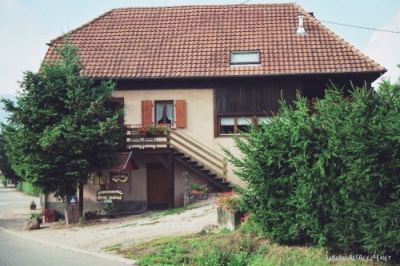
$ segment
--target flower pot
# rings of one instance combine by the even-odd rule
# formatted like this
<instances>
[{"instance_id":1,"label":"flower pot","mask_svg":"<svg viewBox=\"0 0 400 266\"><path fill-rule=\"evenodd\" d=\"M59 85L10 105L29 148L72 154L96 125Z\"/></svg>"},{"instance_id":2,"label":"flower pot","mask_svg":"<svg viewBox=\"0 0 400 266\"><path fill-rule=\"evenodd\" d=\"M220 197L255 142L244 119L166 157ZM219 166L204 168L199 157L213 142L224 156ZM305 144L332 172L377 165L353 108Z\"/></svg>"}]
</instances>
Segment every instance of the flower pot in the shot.
<instances>
[{"instance_id":1,"label":"flower pot","mask_svg":"<svg viewBox=\"0 0 400 266\"><path fill-rule=\"evenodd\" d=\"M204 191L193 189L191 192L191 194L196 195L200 195L206 193Z\"/></svg>"},{"instance_id":2,"label":"flower pot","mask_svg":"<svg viewBox=\"0 0 400 266\"><path fill-rule=\"evenodd\" d=\"M229 208L223 207L218 207L217 209L218 225L221 227L225 227L233 231L239 227L241 221L242 213L238 211L227 209Z\"/></svg>"},{"instance_id":3,"label":"flower pot","mask_svg":"<svg viewBox=\"0 0 400 266\"><path fill-rule=\"evenodd\" d=\"M30 205L30 210L36 210L36 203L35 205L34 203Z\"/></svg>"},{"instance_id":4,"label":"flower pot","mask_svg":"<svg viewBox=\"0 0 400 266\"><path fill-rule=\"evenodd\" d=\"M190 203L192 203L200 200L204 200L208 199L208 193L204 191L197 190L193 190L190 192L189 199Z\"/></svg>"}]
</instances>

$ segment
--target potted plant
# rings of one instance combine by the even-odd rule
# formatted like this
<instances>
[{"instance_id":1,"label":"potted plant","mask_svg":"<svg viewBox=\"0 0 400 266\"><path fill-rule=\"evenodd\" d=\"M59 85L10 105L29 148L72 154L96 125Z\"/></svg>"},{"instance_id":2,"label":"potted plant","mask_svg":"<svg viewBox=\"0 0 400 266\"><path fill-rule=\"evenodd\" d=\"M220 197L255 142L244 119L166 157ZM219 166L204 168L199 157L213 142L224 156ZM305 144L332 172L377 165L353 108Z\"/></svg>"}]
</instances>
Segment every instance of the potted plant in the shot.
<instances>
[{"instance_id":1,"label":"potted plant","mask_svg":"<svg viewBox=\"0 0 400 266\"><path fill-rule=\"evenodd\" d=\"M204 192L202 188L202 185L197 183L192 183L191 186L191 193L194 194L203 194Z\"/></svg>"},{"instance_id":2,"label":"potted plant","mask_svg":"<svg viewBox=\"0 0 400 266\"><path fill-rule=\"evenodd\" d=\"M231 230L235 230L239 226L243 216L243 214L240 209L240 196L232 192L227 192L223 193L220 193L216 200L217 206L218 225L227 228Z\"/></svg>"},{"instance_id":3,"label":"potted plant","mask_svg":"<svg viewBox=\"0 0 400 266\"><path fill-rule=\"evenodd\" d=\"M32 200L30 206L30 210L36 210L36 204L34 200Z\"/></svg>"},{"instance_id":4,"label":"potted plant","mask_svg":"<svg viewBox=\"0 0 400 266\"><path fill-rule=\"evenodd\" d=\"M32 230L39 229L42 222L41 214L39 213L31 213L30 218L25 222L24 227L25 230Z\"/></svg>"},{"instance_id":5,"label":"potted plant","mask_svg":"<svg viewBox=\"0 0 400 266\"><path fill-rule=\"evenodd\" d=\"M205 184L202 185L197 183L192 183L191 186L191 190L190 194L192 201L203 200L208 198L208 193L207 193L209 190L208 186Z\"/></svg>"},{"instance_id":6,"label":"potted plant","mask_svg":"<svg viewBox=\"0 0 400 266\"><path fill-rule=\"evenodd\" d=\"M43 221L42 216L40 213L31 213L30 220L36 220L39 225L42 224Z\"/></svg>"},{"instance_id":7,"label":"potted plant","mask_svg":"<svg viewBox=\"0 0 400 266\"><path fill-rule=\"evenodd\" d=\"M140 127L138 130L140 135L146 135L147 130L148 129L144 127Z\"/></svg>"},{"instance_id":8,"label":"potted plant","mask_svg":"<svg viewBox=\"0 0 400 266\"><path fill-rule=\"evenodd\" d=\"M163 136L167 135L170 131L170 128L167 126L162 125L154 126L154 125L147 128L146 129L146 136L155 137L159 136Z\"/></svg>"}]
</instances>

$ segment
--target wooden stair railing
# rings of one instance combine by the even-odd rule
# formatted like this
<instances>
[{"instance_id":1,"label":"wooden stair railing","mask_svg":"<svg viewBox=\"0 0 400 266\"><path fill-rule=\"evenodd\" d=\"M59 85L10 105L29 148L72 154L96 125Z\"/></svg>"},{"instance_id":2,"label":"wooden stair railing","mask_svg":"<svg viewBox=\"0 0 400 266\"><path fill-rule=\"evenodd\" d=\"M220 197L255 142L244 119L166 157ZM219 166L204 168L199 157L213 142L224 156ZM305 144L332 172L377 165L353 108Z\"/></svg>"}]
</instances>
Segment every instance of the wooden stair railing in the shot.
<instances>
[{"instance_id":1,"label":"wooden stair railing","mask_svg":"<svg viewBox=\"0 0 400 266\"><path fill-rule=\"evenodd\" d=\"M226 181L227 177L227 158L217 152L211 148L208 147L187 134L179 130L172 129L166 134L155 136L148 136L141 125L125 125L125 141L127 150L136 149L160 149L173 148L179 152L186 154L216 173L218 176L222 177L223 181Z\"/></svg>"},{"instance_id":2,"label":"wooden stair railing","mask_svg":"<svg viewBox=\"0 0 400 266\"><path fill-rule=\"evenodd\" d=\"M186 154L196 160L200 163L214 171L218 175L222 177L225 182L227 178L227 161L226 157L225 157L214 150L208 147L186 134L181 131L176 130L172 130L169 135L170 146Z\"/></svg>"}]
</instances>

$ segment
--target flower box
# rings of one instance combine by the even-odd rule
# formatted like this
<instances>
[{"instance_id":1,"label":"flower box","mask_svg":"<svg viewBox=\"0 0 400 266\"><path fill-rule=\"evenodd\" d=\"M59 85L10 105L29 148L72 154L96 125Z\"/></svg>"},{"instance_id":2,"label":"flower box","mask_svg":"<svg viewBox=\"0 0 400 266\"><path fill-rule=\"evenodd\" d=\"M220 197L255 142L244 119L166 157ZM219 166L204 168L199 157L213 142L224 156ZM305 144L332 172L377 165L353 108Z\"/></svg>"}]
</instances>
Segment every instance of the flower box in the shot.
<instances>
[{"instance_id":1,"label":"flower box","mask_svg":"<svg viewBox=\"0 0 400 266\"><path fill-rule=\"evenodd\" d=\"M224 227L229 229L230 230L235 230L239 227L243 214L239 211L235 211L228 209L224 207L218 207L217 210L218 224L220 227Z\"/></svg>"},{"instance_id":2,"label":"flower box","mask_svg":"<svg viewBox=\"0 0 400 266\"><path fill-rule=\"evenodd\" d=\"M232 192L223 192L225 193L220 193L216 201L218 207L217 209L218 225L221 227L225 227L231 230L234 230L238 228L244 215L240 208L240 196Z\"/></svg>"}]
</instances>

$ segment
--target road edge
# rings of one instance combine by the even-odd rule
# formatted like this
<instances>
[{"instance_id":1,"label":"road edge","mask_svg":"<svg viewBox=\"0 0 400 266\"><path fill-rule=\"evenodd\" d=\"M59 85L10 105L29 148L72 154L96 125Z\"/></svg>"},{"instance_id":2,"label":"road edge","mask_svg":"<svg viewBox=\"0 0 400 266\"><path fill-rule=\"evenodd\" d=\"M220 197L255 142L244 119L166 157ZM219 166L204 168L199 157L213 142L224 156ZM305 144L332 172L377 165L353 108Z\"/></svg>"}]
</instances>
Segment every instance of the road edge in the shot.
<instances>
[{"instance_id":1,"label":"road edge","mask_svg":"<svg viewBox=\"0 0 400 266\"><path fill-rule=\"evenodd\" d=\"M111 261L123 263L127 265L138 265L137 261L119 257L108 254L90 251L71 247L53 243L35 238L10 230L0 226L0 231L2 231L10 235L16 236L16 237L36 242L45 245L62 249L75 252L94 256L99 258L106 259Z\"/></svg>"}]
</instances>

